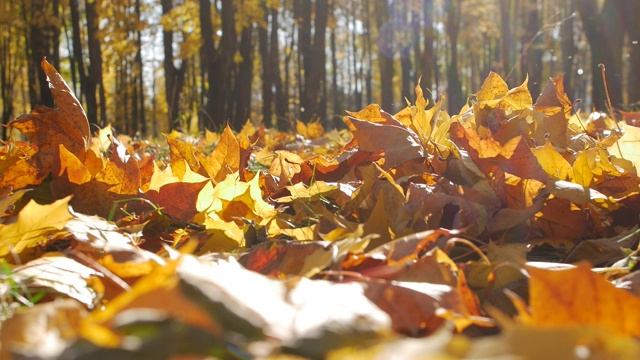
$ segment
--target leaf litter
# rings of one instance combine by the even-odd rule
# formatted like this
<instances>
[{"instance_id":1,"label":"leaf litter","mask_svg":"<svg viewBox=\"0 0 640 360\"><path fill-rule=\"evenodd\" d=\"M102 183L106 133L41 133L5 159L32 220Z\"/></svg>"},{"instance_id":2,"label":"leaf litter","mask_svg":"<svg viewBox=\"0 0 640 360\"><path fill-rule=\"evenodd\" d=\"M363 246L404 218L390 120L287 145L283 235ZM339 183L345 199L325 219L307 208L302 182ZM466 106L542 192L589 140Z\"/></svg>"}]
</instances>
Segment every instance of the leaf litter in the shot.
<instances>
[{"instance_id":1,"label":"leaf litter","mask_svg":"<svg viewBox=\"0 0 640 360\"><path fill-rule=\"evenodd\" d=\"M331 359L410 358L638 358L640 354L638 256L640 203L639 134L634 113L622 113L624 124L599 113L579 118L562 88L562 75L550 80L535 104L525 82L512 90L493 72L459 115L444 112L441 100L429 105L418 82L415 103L392 115L374 104L344 116L345 129L326 131L319 122L296 122L295 133L277 132L248 122L238 134L226 127L221 134L208 132L198 140L174 131L161 142L137 141L114 133L110 125L91 136L84 111L56 69L42 61L57 108L39 107L8 124L30 140L3 142L0 154L0 355L4 358L70 359L89 358L326 358Z\"/></svg>"}]
</instances>

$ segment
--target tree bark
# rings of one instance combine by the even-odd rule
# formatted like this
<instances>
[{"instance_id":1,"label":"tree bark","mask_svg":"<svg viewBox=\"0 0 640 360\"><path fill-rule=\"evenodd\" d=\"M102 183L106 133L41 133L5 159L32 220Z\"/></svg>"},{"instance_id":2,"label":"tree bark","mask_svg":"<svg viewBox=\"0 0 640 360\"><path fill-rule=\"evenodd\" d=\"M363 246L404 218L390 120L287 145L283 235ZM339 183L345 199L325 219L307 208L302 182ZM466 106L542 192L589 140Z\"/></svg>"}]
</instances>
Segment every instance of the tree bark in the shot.
<instances>
[{"instance_id":1,"label":"tree bark","mask_svg":"<svg viewBox=\"0 0 640 360\"><path fill-rule=\"evenodd\" d=\"M211 7L210 0L200 0L200 9L201 31L203 39L203 49L205 53L208 86L207 95L206 112L210 118L208 127L218 130L223 128L227 120L228 101L229 99L229 74L232 69L233 59L237 46L237 38L234 19L235 13L235 6L233 0L221 0L221 33L220 44L216 49L213 45L213 29L211 15Z\"/></svg>"},{"instance_id":2,"label":"tree bark","mask_svg":"<svg viewBox=\"0 0 640 360\"><path fill-rule=\"evenodd\" d=\"M564 12L566 19L561 26L561 45L563 61L564 84L566 95L567 93L570 99L575 100L574 87L574 63L577 50L574 38L574 34L575 22L574 17L568 17L575 12L575 0L568 0L565 4L565 12Z\"/></svg>"},{"instance_id":3,"label":"tree bark","mask_svg":"<svg viewBox=\"0 0 640 360\"><path fill-rule=\"evenodd\" d=\"M632 104L637 107L640 103L640 71L637 70L640 69L640 25L640 1L626 1L623 2L625 18L625 25L627 33L627 38L629 49L630 49L629 58L630 71L628 72L627 87L628 104Z\"/></svg>"},{"instance_id":4,"label":"tree bark","mask_svg":"<svg viewBox=\"0 0 640 360\"><path fill-rule=\"evenodd\" d=\"M180 99L185 79L186 64L184 60L179 68L174 64L173 45L173 30L163 30L163 41L164 59L163 66L165 74L165 95L168 108L168 126L169 130L173 130L177 125L180 107ZM173 4L172 0L161 0L163 16L167 14L173 9Z\"/></svg>"},{"instance_id":5,"label":"tree bark","mask_svg":"<svg viewBox=\"0 0 640 360\"><path fill-rule=\"evenodd\" d=\"M243 60L238 66L238 70L236 75L235 92L235 113L232 122L235 128L241 128L250 117L251 111L251 88L253 76L253 25L250 25L242 30L241 39L239 47L239 52Z\"/></svg>"},{"instance_id":6,"label":"tree bark","mask_svg":"<svg viewBox=\"0 0 640 360\"><path fill-rule=\"evenodd\" d=\"M270 49L271 51L269 35L270 12L263 3L264 17L264 26L259 28L259 50L261 58L262 70L262 113L263 123L270 125L273 123L273 88L274 84L273 80L271 58ZM272 17L270 21L274 21Z\"/></svg>"},{"instance_id":7,"label":"tree bark","mask_svg":"<svg viewBox=\"0 0 640 360\"><path fill-rule=\"evenodd\" d=\"M539 48L540 44L540 37L537 37L537 32L540 27L538 13L538 6L539 0L529 0L525 5L525 10L523 14L523 19L526 26L525 35L521 42L524 53L521 54L521 68L529 77L528 87L531 94L535 100L541 92L542 74L542 49ZM568 57L563 52L563 58Z\"/></svg>"},{"instance_id":8,"label":"tree bark","mask_svg":"<svg viewBox=\"0 0 640 360\"><path fill-rule=\"evenodd\" d=\"M434 78L433 74L435 65L434 62L434 48L435 34L433 26L434 8L433 0L424 0L423 5L423 14L424 18L423 27L424 47L422 50L421 58L422 66L422 85L432 90L434 84Z\"/></svg>"},{"instance_id":9,"label":"tree bark","mask_svg":"<svg viewBox=\"0 0 640 360\"><path fill-rule=\"evenodd\" d=\"M388 5L386 0L376 0L375 5L375 9L378 32L378 61L380 73L381 105L382 109L388 112L393 112L393 43L394 41L393 30L389 23L389 18Z\"/></svg>"},{"instance_id":10,"label":"tree bark","mask_svg":"<svg viewBox=\"0 0 640 360\"><path fill-rule=\"evenodd\" d=\"M604 64L606 68L607 83L611 102L614 107L622 103L622 47L624 35L623 28L623 22L618 20L623 18L623 11L622 6L625 0L606 0L601 10L599 10L597 0L581 0L576 2L576 6L582 20L584 31L591 48L592 100L592 104L597 110L602 111L606 109L606 96L599 64Z\"/></svg>"},{"instance_id":11,"label":"tree bark","mask_svg":"<svg viewBox=\"0 0 640 360\"><path fill-rule=\"evenodd\" d=\"M87 94L95 94L97 88L99 100L99 112L93 120L101 126L106 126L106 98L103 84L102 57L101 44L98 38L98 34L99 26L95 0L88 0L85 5L86 6L87 36L89 58L88 73L88 83Z\"/></svg>"},{"instance_id":12,"label":"tree bark","mask_svg":"<svg viewBox=\"0 0 640 360\"><path fill-rule=\"evenodd\" d=\"M458 64L458 50L457 48L460 25L460 0L446 0L446 10L447 20L445 25L447 37L449 38L450 54L450 58L447 67L447 80L448 110L450 114L458 114L463 104L461 84L459 77Z\"/></svg>"}]
</instances>

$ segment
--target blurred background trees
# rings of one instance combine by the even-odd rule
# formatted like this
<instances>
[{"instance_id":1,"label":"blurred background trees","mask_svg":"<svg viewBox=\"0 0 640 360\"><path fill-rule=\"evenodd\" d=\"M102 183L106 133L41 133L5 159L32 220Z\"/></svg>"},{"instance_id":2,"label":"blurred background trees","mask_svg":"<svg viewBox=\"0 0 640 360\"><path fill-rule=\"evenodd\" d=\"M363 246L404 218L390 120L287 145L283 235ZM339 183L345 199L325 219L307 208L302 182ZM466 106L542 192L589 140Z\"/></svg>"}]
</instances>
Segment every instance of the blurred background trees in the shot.
<instances>
[{"instance_id":1,"label":"blurred background trees","mask_svg":"<svg viewBox=\"0 0 640 360\"><path fill-rule=\"evenodd\" d=\"M295 119L323 122L327 127L338 126L345 110L358 110L373 101L390 113L401 109L414 95L413 88L422 75L422 85L431 101L444 95L450 113L457 113L491 70L499 73L514 87L529 77L529 87L534 99L549 77L564 72L565 89L572 100L581 98L583 110L604 109L605 95L598 63L606 64L610 96L614 107L630 110L640 102L640 26L640 2L619 0L197 0L0 0L0 106L3 124L40 104L53 105L45 79L38 66L43 55L59 68L85 106L90 122L101 126L110 122L119 132L153 136L176 129L195 134L203 129L218 130L228 123L237 130L249 119L287 130Z\"/></svg>"}]
</instances>

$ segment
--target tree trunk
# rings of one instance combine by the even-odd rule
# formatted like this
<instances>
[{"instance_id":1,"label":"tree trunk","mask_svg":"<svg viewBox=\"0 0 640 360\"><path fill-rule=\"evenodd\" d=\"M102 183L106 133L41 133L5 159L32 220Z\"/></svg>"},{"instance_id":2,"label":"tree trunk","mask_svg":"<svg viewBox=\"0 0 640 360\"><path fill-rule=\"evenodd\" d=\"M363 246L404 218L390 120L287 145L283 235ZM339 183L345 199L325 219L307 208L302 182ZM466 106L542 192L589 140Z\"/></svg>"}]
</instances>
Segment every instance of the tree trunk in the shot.
<instances>
[{"instance_id":1,"label":"tree trunk","mask_svg":"<svg viewBox=\"0 0 640 360\"><path fill-rule=\"evenodd\" d=\"M450 53L450 58L447 67L447 80L448 110L450 114L458 114L461 108L464 103L458 69L458 50L457 48L460 25L460 0L446 0L446 12L447 16L446 27L446 34L449 39Z\"/></svg>"},{"instance_id":2,"label":"tree trunk","mask_svg":"<svg viewBox=\"0 0 640 360\"><path fill-rule=\"evenodd\" d=\"M424 20L423 25L424 47L421 54L422 70L422 85L432 90L434 84L434 48L435 34L433 26L434 8L433 0L424 0L423 5L423 12Z\"/></svg>"},{"instance_id":3,"label":"tree trunk","mask_svg":"<svg viewBox=\"0 0 640 360\"><path fill-rule=\"evenodd\" d=\"M511 20L514 3L512 0L500 0L499 4L500 10L500 21L502 41L501 48L502 70L506 82L507 82L511 88L515 83L514 76L510 76L511 69L514 63L515 63L513 57L515 47L514 34L511 25Z\"/></svg>"},{"instance_id":4,"label":"tree trunk","mask_svg":"<svg viewBox=\"0 0 640 360\"><path fill-rule=\"evenodd\" d=\"M46 80L46 75L41 71L40 64L43 58L47 57L51 64L59 63L59 59L55 58L57 52L53 51L53 37L56 32L51 23L56 21L50 6L57 5L57 1L50 2L45 0L31 0L31 6L25 7L23 11L25 22L29 25L25 28L27 32L25 45L28 56L28 66L29 96L32 109L39 105L54 106L53 99ZM28 12L30 8L31 13Z\"/></svg>"},{"instance_id":5,"label":"tree trunk","mask_svg":"<svg viewBox=\"0 0 640 360\"><path fill-rule=\"evenodd\" d=\"M200 0L201 6L200 13L203 38L211 38L203 41L203 45L206 49L207 55L207 78L208 82L207 103L206 108L212 122L211 125L214 129L218 130L223 128L227 120L227 107L229 96L229 75L232 68L234 54L237 48L237 38L234 19L235 13L234 0L221 0L221 28L222 34L218 48L207 48L209 44L213 44L213 29L211 25L210 5L209 0ZM208 23L206 27L204 23Z\"/></svg>"},{"instance_id":6,"label":"tree trunk","mask_svg":"<svg viewBox=\"0 0 640 360\"><path fill-rule=\"evenodd\" d=\"M328 18L328 13L329 5L328 0L315 0L315 6L312 12L312 0L302 0L298 5L297 12L300 16L299 28L298 47L303 71L300 92L301 116L301 120L307 122L317 116L322 115L320 104L324 102L322 89L324 85L326 74L325 66L326 58L325 52L326 36L326 29ZM313 33L312 30L312 18L313 20Z\"/></svg>"},{"instance_id":7,"label":"tree trunk","mask_svg":"<svg viewBox=\"0 0 640 360\"><path fill-rule=\"evenodd\" d=\"M640 71L637 70L640 68L640 25L640 1L626 1L623 2L625 18L625 25L627 32L627 40L630 51L629 58L630 71L628 73L627 88L628 104L633 104L637 107L640 103Z\"/></svg>"},{"instance_id":8,"label":"tree trunk","mask_svg":"<svg viewBox=\"0 0 640 360\"><path fill-rule=\"evenodd\" d=\"M95 0L90 0L86 2L87 38L89 57L87 92L88 96L95 94L97 87L100 104L99 105L99 114L93 120L101 126L106 126L106 100L103 83L102 64L102 54L100 42L98 38L99 22L97 13Z\"/></svg>"},{"instance_id":9,"label":"tree trunk","mask_svg":"<svg viewBox=\"0 0 640 360\"><path fill-rule=\"evenodd\" d=\"M622 47L624 35L623 28L623 22L614 19L623 19L623 12L622 5L625 0L606 0L600 12L596 0L580 0L575 3L583 23L584 31L591 48L592 98L592 105L599 111L605 110L606 96L599 64L605 65L609 94L612 105L617 106L622 103Z\"/></svg>"},{"instance_id":10,"label":"tree trunk","mask_svg":"<svg viewBox=\"0 0 640 360\"><path fill-rule=\"evenodd\" d=\"M380 72L381 106L384 111L393 112L393 51L394 41L393 30L389 23L388 5L386 0L376 0L375 5L375 9L378 32L378 61Z\"/></svg>"},{"instance_id":11,"label":"tree trunk","mask_svg":"<svg viewBox=\"0 0 640 360\"><path fill-rule=\"evenodd\" d=\"M10 121L14 115L14 85L20 69L23 63L18 55L18 37L15 31L14 22L0 24L0 33L5 34L0 36L0 96L2 104L2 124L5 125ZM17 13L18 5L12 2L8 2L1 10L13 15ZM7 139L8 132L8 128L3 126L1 136L3 139ZM16 18L15 22L20 21Z\"/></svg>"},{"instance_id":12,"label":"tree trunk","mask_svg":"<svg viewBox=\"0 0 640 360\"><path fill-rule=\"evenodd\" d=\"M529 77L528 87L533 98L536 99L541 92L542 74L542 49L539 48L541 38L536 36L540 27L538 13L538 6L539 0L529 0L525 5L526 10L523 14L523 20L525 20L526 28L525 36L521 42L525 53L521 54L521 69L527 73ZM565 59L567 55L563 53Z\"/></svg>"},{"instance_id":13,"label":"tree trunk","mask_svg":"<svg viewBox=\"0 0 640 360\"><path fill-rule=\"evenodd\" d=\"M576 96L574 92L574 63L577 50L574 38L575 21L573 17L568 17L575 12L575 0L567 0L565 7L564 16L568 18L561 24L561 46L563 62L564 84L565 91L568 95L570 99L575 100Z\"/></svg>"},{"instance_id":14,"label":"tree trunk","mask_svg":"<svg viewBox=\"0 0 640 360\"><path fill-rule=\"evenodd\" d=\"M140 125L139 129L142 136L146 135L147 129L145 116L144 85L143 79L144 75L143 73L142 50L142 37L139 25L136 28L136 43L137 49L134 60L137 68L137 75L135 78L137 92L139 96L137 104L138 111L134 120ZM141 4L140 0L135 0L136 21L141 22Z\"/></svg>"},{"instance_id":15,"label":"tree trunk","mask_svg":"<svg viewBox=\"0 0 640 360\"><path fill-rule=\"evenodd\" d=\"M238 66L238 70L236 75L235 94L235 115L232 119L232 123L235 128L241 128L250 117L251 113L251 88L253 76L253 34L254 28L252 24L242 30L241 39L239 47L239 52L243 60Z\"/></svg>"},{"instance_id":16,"label":"tree trunk","mask_svg":"<svg viewBox=\"0 0 640 360\"><path fill-rule=\"evenodd\" d=\"M262 70L262 114L263 122L267 125L273 124L273 88L274 84L273 80L271 59L269 37L269 24L270 12L263 3L264 15L264 23L266 24L258 29L259 35L259 51L261 56ZM270 21L274 21L272 17Z\"/></svg>"},{"instance_id":17,"label":"tree trunk","mask_svg":"<svg viewBox=\"0 0 640 360\"><path fill-rule=\"evenodd\" d=\"M273 8L271 11L272 18L270 39L271 68L274 84L275 82L275 103L276 125L278 117L281 119L286 117L288 113L289 94L287 88L283 84L280 67L279 36L278 9ZM290 56L288 56L284 62L284 66L288 69Z\"/></svg>"},{"instance_id":18,"label":"tree trunk","mask_svg":"<svg viewBox=\"0 0 640 360\"><path fill-rule=\"evenodd\" d=\"M184 60L179 69L174 63L173 46L173 31L169 30L163 30L163 40L164 60L163 64L165 75L165 94L168 110L168 127L170 131L176 127L180 108L180 98L185 80L186 64ZM161 0L163 15L167 14L172 10L173 6L172 0Z\"/></svg>"}]
</instances>

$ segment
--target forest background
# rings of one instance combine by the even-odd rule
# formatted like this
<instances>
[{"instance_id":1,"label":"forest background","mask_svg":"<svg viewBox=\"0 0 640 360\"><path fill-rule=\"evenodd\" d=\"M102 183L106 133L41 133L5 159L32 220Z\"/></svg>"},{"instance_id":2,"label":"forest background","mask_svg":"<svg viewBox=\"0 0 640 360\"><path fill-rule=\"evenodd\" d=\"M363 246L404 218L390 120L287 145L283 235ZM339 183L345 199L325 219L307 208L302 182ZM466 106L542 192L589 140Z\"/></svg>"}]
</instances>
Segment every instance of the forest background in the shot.
<instances>
[{"instance_id":1,"label":"forest background","mask_svg":"<svg viewBox=\"0 0 640 360\"><path fill-rule=\"evenodd\" d=\"M44 56L60 71L84 105L90 123L103 126L109 122L118 132L150 137L176 129L193 134L205 129L220 130L228 123L237 130L249 119L286 130L297 118L305 122L319 120L327 129L340 125L344 110L358 110L371 103L378 103L385 110L392 113L406 106L405 98L412 102L419 76L427 98L433 100L445 95L450 114L457 113L491 70L501 74L512 88L527 79L534 100L549 77L564 73L565 90L571 100L581 99L582 110L605 109L605 89L598 64L606 64L609 95L614 107L630 110L640 102L640 1L611 0L201 0L0 0L0 107L4 124L40 105L54 106L40 62ZM7 138L7 128L2 128L2 138Z\"/></svg>"}]
</instances>

